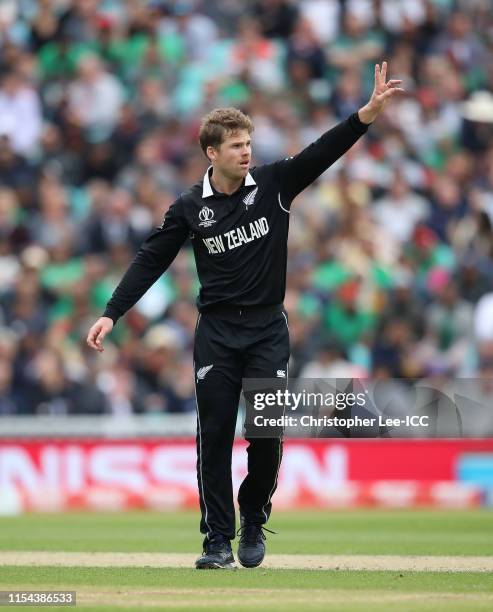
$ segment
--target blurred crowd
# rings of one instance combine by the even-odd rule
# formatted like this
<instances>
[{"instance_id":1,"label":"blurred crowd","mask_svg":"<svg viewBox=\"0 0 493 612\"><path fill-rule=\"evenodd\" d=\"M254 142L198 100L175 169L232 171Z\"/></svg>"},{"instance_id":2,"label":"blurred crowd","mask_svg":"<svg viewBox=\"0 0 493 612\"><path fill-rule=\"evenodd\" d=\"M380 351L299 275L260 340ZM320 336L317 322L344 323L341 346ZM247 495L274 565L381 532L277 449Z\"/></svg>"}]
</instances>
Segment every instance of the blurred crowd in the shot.
<instances>
[{"instance_id":1,"label":"blurred crowd","mask_svg":"<svg viewBox=\"0 0 493 612\"><path fill-rule=\"evenodd\" d=\"M191 356L198 286L190 244L183 248L169 270L115 328L101 356L84 344L89 327L99 315L141 242L158 225L175 196L202 177L208 163L196 143L200 116L217 106L237 106L251 115L256 127L253 142L255 165L292 155L365 103L372 91L374 63L387 58L391 78L401 78L407 93L391 103L365 137L296 200L292 208L286 301L292 346L291 377L492 377L493 373L493 16L491 0L207 0L3 0L0 4L0 414L119 414L194 411L194 379Z\"/></svg>"}]
</instances>

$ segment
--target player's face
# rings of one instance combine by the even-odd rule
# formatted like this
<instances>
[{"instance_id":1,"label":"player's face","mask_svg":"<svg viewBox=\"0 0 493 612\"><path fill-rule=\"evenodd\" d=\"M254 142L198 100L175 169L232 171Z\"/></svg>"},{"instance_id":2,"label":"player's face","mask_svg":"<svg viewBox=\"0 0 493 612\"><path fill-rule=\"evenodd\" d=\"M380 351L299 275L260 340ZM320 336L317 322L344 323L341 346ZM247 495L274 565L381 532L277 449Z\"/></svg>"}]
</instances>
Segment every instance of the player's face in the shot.
<instances>
[{"instance_id":1,"label":"player's face","mask_svg":"<svg viewBox=\"0 0 493 612\"><path fill-rule=\"evenodd\" d=\"M215 168L222 174L230 179L243 179L247 174L249 170L251 159L251 137L247 130L240 130L227 136L218 149L211 147L208 150L209 157Z\"/></svg>"}]
</instances>

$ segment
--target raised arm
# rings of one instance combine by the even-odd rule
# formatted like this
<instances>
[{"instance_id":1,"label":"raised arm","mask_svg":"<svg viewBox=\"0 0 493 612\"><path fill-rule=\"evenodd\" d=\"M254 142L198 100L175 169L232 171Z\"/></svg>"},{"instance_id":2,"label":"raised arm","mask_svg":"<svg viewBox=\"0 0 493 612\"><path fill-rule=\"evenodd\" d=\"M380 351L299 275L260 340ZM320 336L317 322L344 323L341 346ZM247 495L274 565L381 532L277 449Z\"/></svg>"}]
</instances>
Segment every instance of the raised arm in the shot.
<instances>
[{"instance_id":1,"label":"raised arm","mask_svg":"<svg viewBox=\"0 0 493 612\"><path fill-rule=\"evenodd\" d=\"M111 330L119 318L132 307L171 264L188 235L189 231L182 212L182 203L180 197L169 209L166 214L161 227L155 229L142 245L114 292L106 307L102 317L92 326L88 334L87 343L90 347L101 352L104 350L102 345L104 338Z\"/></svg>"},{"instance_id":2,"label":"raised arm","mask_svg":"<svg viewBox=\"0 0 493 612\"><path fill-rule=\"evenodd\" d=\"M349 150L354 143L367 131L368 127L383 109L390 98L397 93L404 90L398 87L402 80L392 80L386 82L387 62L383 62L381 69L379 64L375 65L375 80L373 93L368 103L351 116L323 134L320 138L293 157L278 163L281 189L280 197L283 204L289 205L293 199L345 153Z\"/></svg>"}]
</instances>

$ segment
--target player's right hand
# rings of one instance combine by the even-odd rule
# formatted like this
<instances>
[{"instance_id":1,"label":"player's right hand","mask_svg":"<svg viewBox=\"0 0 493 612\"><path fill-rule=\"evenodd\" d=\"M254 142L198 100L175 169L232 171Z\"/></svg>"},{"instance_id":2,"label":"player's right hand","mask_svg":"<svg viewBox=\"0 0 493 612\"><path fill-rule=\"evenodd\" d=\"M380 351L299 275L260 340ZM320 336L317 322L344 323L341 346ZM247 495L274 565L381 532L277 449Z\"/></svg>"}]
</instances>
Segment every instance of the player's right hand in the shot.
<instances>
[{"instance_id":1,"label":"player's right hand","mask_svg":"<svg viewBox=\"0 0 493 612\"><path fill-rule=\"evenodd\" d=\"M112 329L114 325L113 320L107 317L100 317L96 322L89 331L87 338L87 342L88 346L99 352L104 352L103 341L105 337Z\"/></svg>"}]
</instances>

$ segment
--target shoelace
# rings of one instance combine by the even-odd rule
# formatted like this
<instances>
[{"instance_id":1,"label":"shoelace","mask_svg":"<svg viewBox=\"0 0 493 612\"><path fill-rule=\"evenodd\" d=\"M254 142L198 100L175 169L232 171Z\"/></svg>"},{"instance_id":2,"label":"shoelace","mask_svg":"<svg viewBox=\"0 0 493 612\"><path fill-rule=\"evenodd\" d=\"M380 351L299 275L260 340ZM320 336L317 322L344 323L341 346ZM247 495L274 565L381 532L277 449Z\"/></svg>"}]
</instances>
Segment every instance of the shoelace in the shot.
<instances>
[{"instance_id":1,"label":"shoelace","mask_svg":"<svg viewBox=\"0 0 493 612\"><path fill-rule=\"evenodd\" d=\"M240 538L241 542L247 545L253 545L257 543L259 539L266 540L265 531L273 534L277 534L277 532L271 530L261 525L251 523L247 523L239 528L236 535L242 536Z\"/></svg>"}]
</instances>

